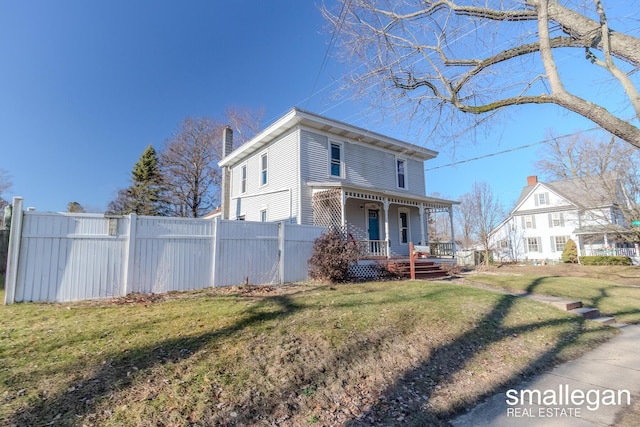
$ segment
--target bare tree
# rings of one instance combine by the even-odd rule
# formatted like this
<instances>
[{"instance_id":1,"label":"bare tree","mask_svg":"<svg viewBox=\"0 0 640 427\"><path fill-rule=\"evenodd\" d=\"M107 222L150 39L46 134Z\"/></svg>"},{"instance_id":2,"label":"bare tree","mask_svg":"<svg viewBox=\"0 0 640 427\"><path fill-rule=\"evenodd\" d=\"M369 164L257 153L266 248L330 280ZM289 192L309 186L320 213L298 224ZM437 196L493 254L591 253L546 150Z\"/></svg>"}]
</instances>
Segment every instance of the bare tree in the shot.
<instances>
[{"instance_id":1,"label":"bare tree","mask_svg":"<svg viewBox=\"0 0 640 427\"><path fill-rule=\"evenodd\" d=\"M467 250L473 247L476 242L473 236L473 224L475 221L475 216L474 207L470 200L471 198L470 193L463 194L459 200L460 204L454 212L456 224L456 235L460 242L463 249Z\"/></svg>"},{"instance_id":2,"label":"bare tree","mask_svg":"<svg viewBox=\"0 0 640 427\"><path fill-rule=\"evenodd\" d=\"M5 170L0 168L0 208L2 208L8 203L5 199L5 193L11 188L13 184L10 178L9 173Z\"/></svg>"},{"instance_id":3,"label":"bare tree","mask_svg":"<svg viewBox=\"0 0 640 427\"><path fill-rule=\"evenodd\" d=\"M465 210L471 220L470 226L471 236L483 247L485 264L489 265L490 257L490 253L493 249L491 245L491 232L505 216L504 210L499 200L494 194L490 186L484 182L476 182L469 193L465 193L460 199L461 205L459 210Z\"/></svg>"},{"instance_id":4,"label":"bare tree","mask_svg":"<svg viewBox=\"0 0 640 427\"><path fill-rule=\"evenodd\" d=\"M206 118L186 118L175 133L167 142L160 157L163 178L169 192L169 197L174 208L174 213L178 216L191 217L195 218L201 216L212 209L218 201L218 192L221 176L217 163L220 159L220 138L222 134L223 125Z\"/></svg>"},{"instance_id":5,"label":"bare tree","mask_svg":"<svg viewBox=\"0 0 640 427\"><path fill-rule=\"evenodd\" d=\"M200 217L208 212L218 204L220 195L221 173L218 163L223 157L222 140L223 130L229 123L235 132L234 146L240 145L252 138L260 128L261 110L256 111L241 107L228 107L224 123L205 117L184 119L172 137L168 139L161 154L160 159L164 182L169 193L175 216Z\"/></svg>"},{"instance_id":6,"label":"bare tree","mask_svg":"<svg viewBox=\"0 0 640 427\"><path fill-rule=\"evenodd\" d=\"M356 86L364 89L369 97L374 92L384 98L384 106L395 105L407 118L406 106L413 118L421 118L448 135L454 135L462 129L473 128L507 107L526 104L554 104L580 115L634 146L640 147L640 128L626 116L640 117L640 96L632 73L640 66L640 39L612 29L602 0L562 1L552 0L361 0L342 0L340 12L325 9L324 14L341 36L346 57L358 66L351 79ZM586 89L615 81L618 93L626 97L625 109L614 114L603 104L604 98L594 99ZM593 81L580 80L580 85L568 88L566 77L576 78L573 67L577 65L581 67L597 67L600 73ZM627 20L634 19L638 4L628 1L623 9ZM616 24L623 25L625 21L617 16ZM561 66L567 68L567 73L561 76Z\"/></svg>"},{"instance_id":7,"label":"bare tree","mask_svg":"<svg viewBox=\"0 0 640 427\"><path fill-rule=\"evenodd\" d=\"M261 125L264 114L264 109L253 110L245 107L233 106L225 109L225 114L228 120L228 125L234 129L234 144L237 146L244 144L256 135L261 129Z\"/></svg>"}]
</instances>

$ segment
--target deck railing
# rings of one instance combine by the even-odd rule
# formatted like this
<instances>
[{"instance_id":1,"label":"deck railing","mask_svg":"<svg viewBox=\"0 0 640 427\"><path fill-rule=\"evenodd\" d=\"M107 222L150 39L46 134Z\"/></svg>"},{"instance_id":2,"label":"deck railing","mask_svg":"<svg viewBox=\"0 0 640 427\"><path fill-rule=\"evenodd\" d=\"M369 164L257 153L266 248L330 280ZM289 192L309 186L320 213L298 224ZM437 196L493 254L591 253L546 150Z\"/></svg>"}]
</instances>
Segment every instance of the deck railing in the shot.
<instances>
[{"instance_id":1,"label":"deck railing","mask_svg":"<svg viewBox=\"0 0 640 427\"><path fill-rule=\"evenodd\" d=\"M430 256L435 257L454 257L454 244L451 242L428 242L428 246L430 247Z\"/></svg>"},{"instance_id":2,"label":"deck railing","mask_svg":"<svg viewBox=\"0 0 640 427\"><path fill-rule=\"evenodd\" d=\"M638 255L635 248L603 248L593 249L587 248L585 252L587 256L622 256L635 257Z\"/></svg>"},{"instance_id":3,"label":"deck railing","mask_svg":"<svg viewBox=\"0 0 640 427\"><path fill-rule=\"evenodd\" d=\"M361 240L357 241L360 251L361 255L365 258L376 257L387 257L387 242L384 240Z\"/></svg>"}]
</instances>

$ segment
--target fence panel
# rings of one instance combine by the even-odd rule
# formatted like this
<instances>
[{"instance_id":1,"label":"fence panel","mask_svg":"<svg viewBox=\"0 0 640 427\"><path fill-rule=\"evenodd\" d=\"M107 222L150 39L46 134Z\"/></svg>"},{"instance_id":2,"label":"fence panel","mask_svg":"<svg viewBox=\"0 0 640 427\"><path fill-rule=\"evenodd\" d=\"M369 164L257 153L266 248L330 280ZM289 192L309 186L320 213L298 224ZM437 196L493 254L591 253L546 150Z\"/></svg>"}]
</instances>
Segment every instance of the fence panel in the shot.
<instances>
[{"instance_id":1,"label":"fence panel","mask_svg":"<svg viewBox=\"0 0 640 427\"><path fill-rule=\"evenodd\" d=\"M260 284L279 283L279 223L272 223L221 220L217 238L215 266L215 286L232 286L246 283L253 284Z\"/></svg>"},{"instance_id":2,"label":"fence panel","mask_svg":"<svg viewBox=\"0 0 640 427\"><path fill-rule=\"evenodd\" d=\"M313 249L313 243L315 239L319 237L326 228L315 226L308 226L287 224L283 224L284 228L284 244L283 283L292 282L303 281L308 279L308 261L311 257Z\"/></svg>"},{"instance_id":3,"label":"fence panel","mask_svg":"<svg viewBox=\"0 0 640 427\"><path fill-rule=\"evenodd\" d=\"M0 229L0 274L4 275L6 271L7 260L9 241L9 229Z\"/></svg>"},{"instance_id":4,"label":"fence panel","mask_svg":"<svg viewBox=\"0 0 640 427\"><path fill-rule=\"evenodd\" d=\"M134 245L135 251L132 281L129 286L128 292L153 293L160 293L177 290L199 289L212 286L213 234L214 222L210 220L182 218L150 217L138 217L136 228L136 239Z\"/></svg>"},{"instance_id":5,"label":"fence panel","mask_svg":"<svg viewBox=\"0 0 640 427\"><path fill-rule=\"evenodd\" d=\"M20 258L18 262L18 285L15 294L15 301L29 301L58 302L119 296L123 277L123 258L126 236L109 234L109 219L101 215L25 212L21 239ZM122 224L123 230L127 226Z\"/></svg>"},{"instance_id":6,"label":"fence panel","mask_svg":"<svg viewBox=\"0 0 640 427\"><path fill-rule=\"evenodd\" d=\"M214 286L231 286L245 283L256 284L280 283L307 279L307 262L311 255L313 242L322 232L323 228L287 224L158 217L112 217L94 214L24 212L18 247L7 265L13 265L11 292L6 292L5 303L28 301L41 302L62 302L123 296L129 292L152 293L196 289Z\"/></svg>"}]
</instances>

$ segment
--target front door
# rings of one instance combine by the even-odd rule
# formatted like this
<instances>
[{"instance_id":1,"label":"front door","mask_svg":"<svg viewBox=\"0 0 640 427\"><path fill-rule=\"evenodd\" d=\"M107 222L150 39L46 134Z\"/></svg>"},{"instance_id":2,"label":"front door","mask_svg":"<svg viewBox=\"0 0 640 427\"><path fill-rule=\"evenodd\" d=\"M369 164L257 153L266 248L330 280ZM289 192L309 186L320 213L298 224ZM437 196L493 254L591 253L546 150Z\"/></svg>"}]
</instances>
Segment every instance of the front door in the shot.
<instances>
[{"instance_id":1,"label":"front door","mask_svg":"<svg viewBox=\"0 0 640 427\"><path fill-rule=\"evenodd\" d=\"M368 212L368 230L369 240L380 240L379 225L379 210L369 209Z\"/></svg>"},{"instance_id":2,"label":"front door","mask_svg":"<svg viewBox=\"0 0 640 427\"><path fill-rule=\"evenodd\" d=\"M379 220L379 210L375 209L368 209L368 234L370 242L370 251L372 255L378 255L381 249L379 239L380 241Z\"/></svg>"}]
</instances>

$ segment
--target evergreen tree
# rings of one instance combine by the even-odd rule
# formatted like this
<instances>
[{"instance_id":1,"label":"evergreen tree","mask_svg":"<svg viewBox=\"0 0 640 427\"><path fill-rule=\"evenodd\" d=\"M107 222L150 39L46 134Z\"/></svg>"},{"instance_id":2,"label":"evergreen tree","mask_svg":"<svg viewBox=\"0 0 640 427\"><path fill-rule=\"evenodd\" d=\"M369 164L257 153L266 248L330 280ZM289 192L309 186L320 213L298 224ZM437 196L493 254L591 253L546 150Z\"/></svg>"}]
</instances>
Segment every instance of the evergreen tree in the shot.
<instances>
[{"instance_id":1,"label":"evergreen tree","mask_svg":"<svg viewBox=\"0 0 640 427\"><path fill-rule=\"evenodd\" d=\"M564 249L562 255L562 261L565 263L578 263L578 255L577 246L575 242L570 238L565 244Z\"/></svg>"},{"instance_id":2,"label":"evergreen tree","mask_svg":"<svg viewBox=\"0 0 640 427\"><path fill-rule=\"evenodd\" d=\"M132 213L149 216L158 216L167 215L168 211L168 206L163 185L163 180L158 157L156 152L151 144L145 150L132 170L131 185L127 188L118 191L116 199L109 203L107 213L122 215Z\"/></svg>"},{"instance_id":3,"label":"evergreen tree","mask_svg":"<svg viewBox=\"0 0 640 427\"><path fill-rule=\"evenodd\" d=\"M79 203L75 201L74 201L67 203L67 211L73 213L84 213L86 212L83 206Z\"/></svg>"}]
</instances>

